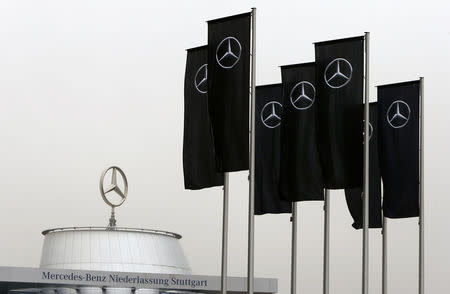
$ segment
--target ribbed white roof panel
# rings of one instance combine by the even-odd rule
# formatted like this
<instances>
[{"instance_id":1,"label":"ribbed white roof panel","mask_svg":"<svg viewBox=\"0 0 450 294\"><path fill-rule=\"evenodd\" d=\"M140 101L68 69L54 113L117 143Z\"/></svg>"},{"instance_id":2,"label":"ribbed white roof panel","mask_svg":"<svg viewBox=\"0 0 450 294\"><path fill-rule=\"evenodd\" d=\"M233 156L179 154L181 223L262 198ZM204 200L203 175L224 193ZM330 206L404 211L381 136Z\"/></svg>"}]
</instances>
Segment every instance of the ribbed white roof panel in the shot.
<instances>
[{"instance_id":1,"label":"ribbed white roof panel","mask_svg":"<svg viewBox=\"0 0 450 294\"><path fill-rule=\"evenodd\" d=\"M102 288L94 287L79 287L78 289L78 293L81 294L103 294L103 292Z\"/></svg>"},{"instance_id":2,"label":"ribbed white roof panel","mask_svg":"<svg viewBox=\"0 0 450 294\"><path fill-rule=\"evenodd\" d=\"M45 238L41 258L40 267L47 268L114 271L178 274L190 274L191 270L183 251L179 242L181 236L167 232L136 229L119 228L115 230L106 230L106 228L67 228L44 231Z\"/></svg>"}]
</instances>

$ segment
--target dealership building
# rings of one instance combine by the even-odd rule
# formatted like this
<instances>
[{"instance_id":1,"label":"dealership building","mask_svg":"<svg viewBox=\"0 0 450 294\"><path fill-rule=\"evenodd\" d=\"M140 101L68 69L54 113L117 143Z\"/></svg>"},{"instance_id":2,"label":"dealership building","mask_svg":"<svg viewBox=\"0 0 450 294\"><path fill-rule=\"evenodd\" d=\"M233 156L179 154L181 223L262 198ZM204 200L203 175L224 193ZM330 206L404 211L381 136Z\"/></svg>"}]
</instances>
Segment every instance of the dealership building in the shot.
<instances>
[{"instance_id":1,"label":"dealership building","mask_svg":"<svg viewBox=\"0 0 450 294\"><path fill-rule=\"evenodd\" d=\"M49 294L132 294L195 293L220 293L220 276L193 275L189 264L180 243L181 235L166 231L136 228L116 227L115 209L123 203L126 198L128 187L125 175L119 167L111 167L103 172L100 182L100 189L103 199L112 209L108 227L75 227L48 229L42 232L44 238L39 268L7 267L0 266L0 294L40 293ZM255 278L255 293L277 293L277 279ZM246 277L227 277L228 293L246 293ZM107 196L112 191L122 196L118 203L113 203ZM103 184L107 172L111 172L111 182L107 185ZM117 179L117 174L121 175L123 179ZM124 188L119 188L121 183Z\"/></svg>"}]
</instances>

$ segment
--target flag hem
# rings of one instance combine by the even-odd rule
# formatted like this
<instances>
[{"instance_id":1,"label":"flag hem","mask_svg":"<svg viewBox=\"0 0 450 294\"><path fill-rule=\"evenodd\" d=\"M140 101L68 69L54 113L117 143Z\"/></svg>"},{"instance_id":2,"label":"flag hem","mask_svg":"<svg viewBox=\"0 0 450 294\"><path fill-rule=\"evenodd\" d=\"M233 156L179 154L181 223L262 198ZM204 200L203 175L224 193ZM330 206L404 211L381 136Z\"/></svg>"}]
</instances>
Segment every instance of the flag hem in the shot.
<instances>
[{"instance_id":1,"label":"flag hem","mask_svg":"<svg viewBox=\"0 0 450 294\"><path fill-rule=\"evenodd\" d=\"M208 45L200 45L202 46L198 46L186 49L187 52L190 52L203 49L206 48L207 48Z\"/></svg>"},{"instance_id":2,"label":"flag hem","mask_svg":"<svg viewBox=\"0 0 450 294\"><path fill-rule=\"evenodd\" d=\"M399 82L387 84L378 85L375 87L379 88L393 86L401 86L413 84L419 84L420 82L420 80L410 80L412 81Z\"/></svg>"},{"instance_id":3,"label":"flag hem","mask_svg":"<svg viewBox=\"0 0 450 294\"><path fill-rule=\"evenodd\" d=\"M317 45L330 44L342 42L348 41L359 40L363 41L365 37L363 34L362 36L358 36L345 38L336 39L323 41L315 42L312 44Z\"/></svg>"},{"instance_id":4,"label":"flag hem","mask_svg":"<svg viewBox=\"0 0 450 294\"><path fill-rule=\"evenodd\" d=\"M235 18L238 18L246 16L251 16L252 13L250 12L244 12L246 13L235 14L237 15L232 15L220 18L209 20L205 22L209 23L213 23L221 21L226 21L231 20Z\"/></svg>"}]
</instances>

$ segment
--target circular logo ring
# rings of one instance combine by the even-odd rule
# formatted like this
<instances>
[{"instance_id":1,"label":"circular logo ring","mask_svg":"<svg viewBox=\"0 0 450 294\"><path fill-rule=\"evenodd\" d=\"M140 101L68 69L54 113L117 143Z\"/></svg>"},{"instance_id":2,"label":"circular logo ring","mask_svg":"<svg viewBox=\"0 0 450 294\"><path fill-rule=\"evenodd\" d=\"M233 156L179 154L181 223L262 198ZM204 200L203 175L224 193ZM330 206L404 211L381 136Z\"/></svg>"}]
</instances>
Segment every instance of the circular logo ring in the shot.
<instances>
[{"instance_id":1,"label":"circular logo ring","mask_svg":"<svg viewBox=\"0 0 450 294\"><path fill-rule=\"evenodd\" d=\"M370 122L369 120L369 141L371 140L373 133L373 127L371 123ZM364 134L365 128L364 122L363 120L362 127L362 132L364 138Z\"/></svg>"},{"instance_id":2,"label":"circular logo ring","mask_svg":"<svg viewBox=\"0 0 450 294\"><path fill-rule=\"evenodd\" d=\"M225 38L221 41L217 47L216 52L216 60L219 65L223 68L226 69L231 69L237 64L240 59L242 48L241 44L240 43L235 37L230 36ZM222 49L220 48L225 48L225 53L223 53L219 58L219 49ZM236 44L238 48L238 52L233 52L233 47L236 47ZM225 63L227 61L233 61L230 63L231 62Z\"/></svg>"},{"instance_id":3,"label":"circular logo ring","mask_svg":"<svg viewBox=\"0 0 450 294\"><path fill-rule=\"evenodd\" d=\"M392 103L389 107L386 114L387 121L392 128L403 128L408 122L410 118L410 115L411 111L409 105L405 102L401 100L397 100L393 102ZM397 123L393 121L396 119L402 121L401 123ZM390 115L393 109L393 111L394 111L393 115ZM405 108L407 111L407 113L404 112ZM395 104L395 108L394 110L393 108ZM403 108L403 111L400 109ZM406 108L403 107L406 106Z\"/></svg>"},{"instance_id":4,"label":"circular logo ring","mask_svg":"<svg viewBox=\"0 0 450 294\"><path fill-rule=\"evenodd\" d=\"M267 103L266 104L261 111L260 115L261 121L265 127L272 129L278 127L281 123L281 116L278 114L276 109L277 107L282 108L282 104L276 101L272 101ZM270 111L269 115L263 115L269 111ZM270 108L271 109L267 110L269 106Z\"/></svg>"},{"instance_id":5,"label":"circular logo ring","mask_svg":"<svg viewBox=\"0 0 450 294\"><path fill-rule=\"evenodd\" d=\"M315 88L310 82L304 81L300 81L302 82L297 83L292 89L290 93L290 99L292 106L298 110L304 110L308 109L314 104L316 92ZM297 90L300 86L300 94L294 99L293 95L295 90ZM305 91L305 86L308 88L312 89L312 97L308 96L307 89ZM301 101L306 101L306 106L297 106L297 104L303 102Z\"/></svg>"},{"instance_id":6,"label":"circular logo ring","mask_svg":"<svg viewBox=\"0 0 450 294\"><path fill-rule=\"evenodd\" d=\"M119 167L115 166L111 166L103 171L101 175L100 182L100 192L105 203L114 208L122 205L127 198L128 190L128 184L127 179L123 171ZM121 197L120 202L116 204L111 202L105 195L111 192L114 192ZM104 181L105 177L110 170L112 170L111 184L104 188ZM117 170L122 178L124 185L123 192L117 184Z\"/></svg>"},{"instance_id":7,"label":"circular logo ring","mask_svg":"<svg viewBox=\"0 0 450 294\"><path fill-rule=\"evenodd\" d=\"M369 142L371 140L373 133L373 127L371 123L369 121Z\"/></svg>"},{"instance_id":8,"label":"circular logo ring","mask_svg":"<svg viewBox=\"0 0 450 294\"><path fill-rule=\"evenodd\" d=\"M334 88L335 89L343 87L351 80L352 76L353 69L351 63L345 59L343 58L336 58L327 65L324 72L324 79L326 83L330 88ZM332 81L336 79L344 80L345 81L335 84L330 84L331 80ZM328 74L329 70L332 65L336 65L336 69L332 73ZM343 71L344 68L346 72L341 72Z\"/></svg>"},{"instance_id":9,"label":"circular logo ring","mask_svg":"<svg viewBox=\"0 0 450 294\"><path fill-rule=\"evenodd\" d=\"M207 81L208 73L207 64L203 64L197 71L194 80L194 85L197 91L202 94L206 94L207 92Z\"/></svg>"}]
</instances>

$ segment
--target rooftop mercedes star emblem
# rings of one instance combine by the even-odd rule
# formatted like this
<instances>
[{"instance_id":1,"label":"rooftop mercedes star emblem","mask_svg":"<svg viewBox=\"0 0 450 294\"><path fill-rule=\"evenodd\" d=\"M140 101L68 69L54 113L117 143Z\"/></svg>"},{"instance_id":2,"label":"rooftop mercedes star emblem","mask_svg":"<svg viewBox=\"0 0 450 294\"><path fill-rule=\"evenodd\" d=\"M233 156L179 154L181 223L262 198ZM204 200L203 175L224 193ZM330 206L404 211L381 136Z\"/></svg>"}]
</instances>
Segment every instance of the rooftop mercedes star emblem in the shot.
<instances>
[{"instance_id":1,"label":"rooftop mercedes star emblem","mask_svg":"<svg viewBox=\"0 0 450 294\"><path fill-rule=\"evenodd\" d=\"M401 100L397 100L392 103L388 109L386 116L387 116L387 120L390 126L394 128L401 128L405 126L408 122L410 117L410 112L411 114L410 108L408 104Z\"/></svg>"},{"instance_id":2,"label":"rooftop mercedes star emblem","mask_svg":"<svg viewBox=\"0 0 450 294\"><path fill-rule=\"evenodd\" d=\"M127 179L123 171L119 167L113 166L103 171L100 180L100 191L103 199L105 203L106 203L113 208L122 205L125 200L127 196L128 190L128 184ZM105 185L105 177L111 173L111 179L109 184ZM121 180L119 184L117 177L117 172L120 172ZM114 194L116 199L115 201L112 200L113 198L112 194ZM106 196L111 194L111 200Z\"/></svg>"},{"instance_id":3,"label":"rooftop mercedes star emblem","mask_svg":"<svg viewBox=\"0 0 450 294\"><path fill-rule=\"evenodd\" d=\"M240 58L242 49L240 42L235 38L230 36L225 38L221 41L217 47L216 52L216 58L217 62L222 68L227 69L233 68L236 65Z\"/></svg>"},{"instance_id":4,"label":"rooftop mercedes star emblem","mask_svg":"<svg viewBox=\"0 0 450 294\"><path fill-rule=\"evenodd\" d=\"M324 74L324 78L327 85L332 88L340 88L344 86L351 80L352 74L353 69L350 63L346 59L342 58L336 58L328 64L325 70Z\"/></svg>"},{"instance_id":5,"label":"rooftop mercedes star emblem","mask_svg":"<svg viewBox=\"0 0 450 294\"><path fill-rule=\"evenodd\" d=\"M207 93L207 83L208 71L207 64L204 64L197 70L194 81L195 88L196 88L198 92L203 94Z\"/></svg>"},{"instance_id":6,"label":"rooftop mercedes star emblem","mask_svg":"<svg viewBox=\"0 0 450 294\"><path fill-rule=\"evenodd\" d=\"M271 101L266 104L263 108L261 112L261 120L264 125L268 128L274 128L278 127L281 123L281 116L282 106L279 102L275 101Z\"/></svg>"},{"instance_id":7,"label":"rooftop mercedes star emblem","mask_svg":"<svg viewBox=\"0 0 450 294\"><path fill-rule=\"evenodd\" d=\"M290 99L292 106L298 110L305 110L309 108L314 104L315 98L315 87L310 83L306 81L302 81L302 82L297 83L292 89L290 93Z\"/></svg>"}]
</instances>

